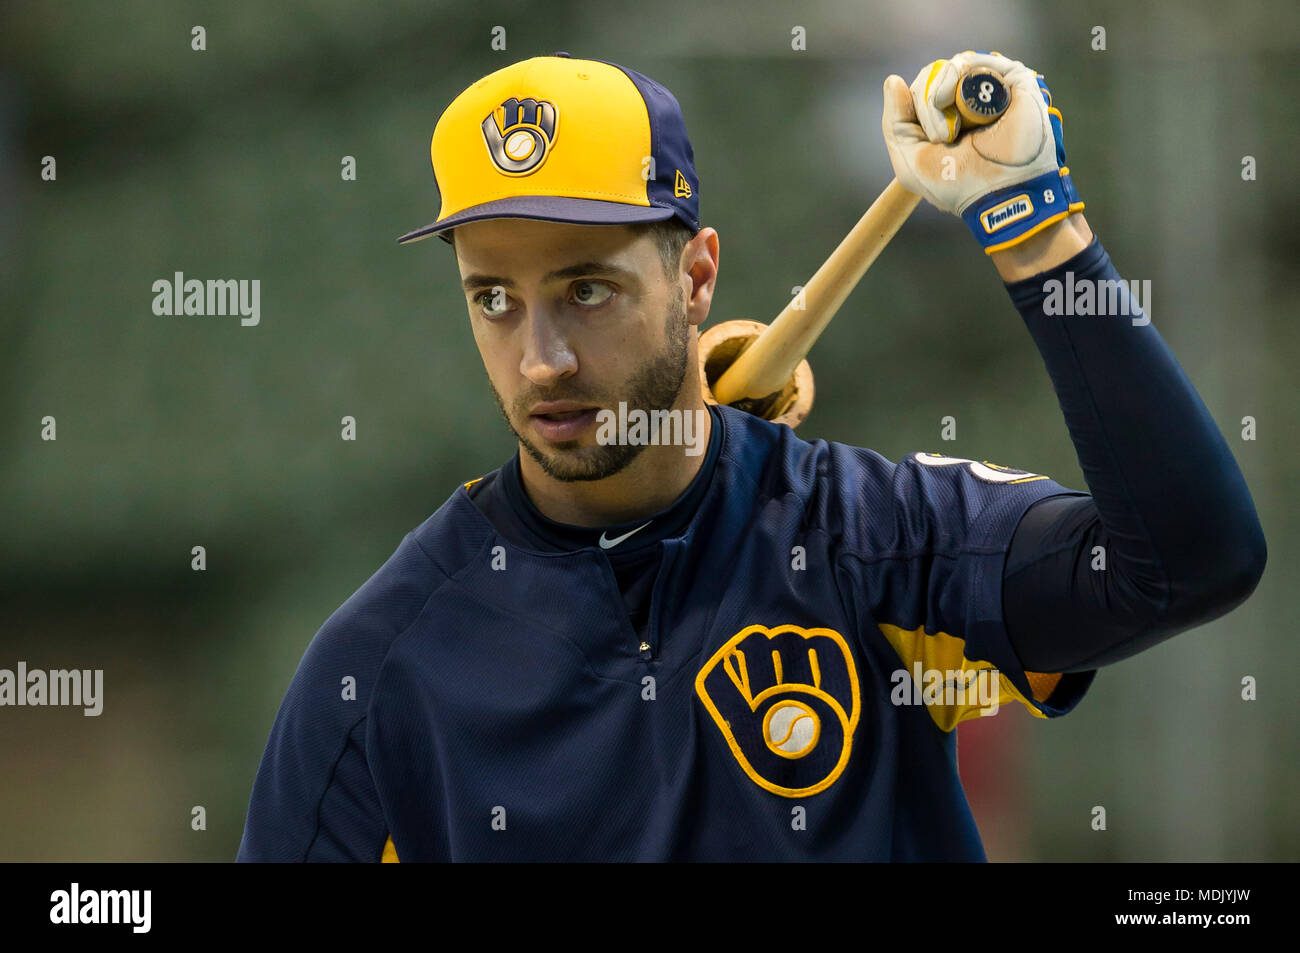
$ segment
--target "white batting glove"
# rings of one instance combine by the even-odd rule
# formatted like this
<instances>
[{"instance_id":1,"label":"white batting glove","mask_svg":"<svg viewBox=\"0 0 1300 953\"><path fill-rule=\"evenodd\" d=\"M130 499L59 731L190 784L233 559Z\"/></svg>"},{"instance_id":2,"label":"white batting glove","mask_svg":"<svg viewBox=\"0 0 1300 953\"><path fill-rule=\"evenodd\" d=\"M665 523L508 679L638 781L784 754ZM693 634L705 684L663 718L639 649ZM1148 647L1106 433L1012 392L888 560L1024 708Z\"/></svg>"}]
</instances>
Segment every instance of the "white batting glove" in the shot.
<instances>
[{"instance_id":1,"label":"white batting glove","mask_svg":"<svg viewBox=\"0 0 1300 953\"><path fill-rule=\"evenodd\" d=\"M988 254L1012 246L1084 206L1074 188L1065 159L1059 110L1051 107L1051 95L1041 77L1023 64L996 53L966 51L947 60L937 60L922 69L909 89L898 75L890 75L884 83L883 135L897 179L904 188L917 193L938 208L963 217ZM955 107L958 79L975 67L986 67L1001 75L1011 94L1009 109L994 123L961 135L961 119Z\"/></svg>"}]
</instances>

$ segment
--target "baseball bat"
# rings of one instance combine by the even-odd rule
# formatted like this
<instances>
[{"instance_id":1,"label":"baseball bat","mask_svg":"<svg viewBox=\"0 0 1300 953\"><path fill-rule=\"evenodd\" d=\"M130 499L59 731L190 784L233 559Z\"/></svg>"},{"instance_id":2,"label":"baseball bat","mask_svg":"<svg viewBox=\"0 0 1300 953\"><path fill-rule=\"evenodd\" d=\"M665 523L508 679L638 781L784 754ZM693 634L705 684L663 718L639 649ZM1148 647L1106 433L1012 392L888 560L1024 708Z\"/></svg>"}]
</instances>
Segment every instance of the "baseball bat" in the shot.
<instances>
[{"instance_id":1,"label":"baseball bat","mask_svg":"<svg viewBox=\"0 0 1300 953\"><path fill-rule=\"evenodd\" d=\"M801 296L796 296L765 329L755 322L724 322L701 337L702 377L714 400L797 425L811 408L811 374L806 365L806 355L849 294L920 202L922 197L905 189L894 178L805 285ZM996 73L984 67L967 71L958 82L956 108L964 127L985 125L996 120L1010 105L1010 90ZM732 351L740 351L715 379L717 361L709 362L716 348L728 341ZM706 353L705 340L711 333L710 347Z\"/></svg>"}]
</instances>

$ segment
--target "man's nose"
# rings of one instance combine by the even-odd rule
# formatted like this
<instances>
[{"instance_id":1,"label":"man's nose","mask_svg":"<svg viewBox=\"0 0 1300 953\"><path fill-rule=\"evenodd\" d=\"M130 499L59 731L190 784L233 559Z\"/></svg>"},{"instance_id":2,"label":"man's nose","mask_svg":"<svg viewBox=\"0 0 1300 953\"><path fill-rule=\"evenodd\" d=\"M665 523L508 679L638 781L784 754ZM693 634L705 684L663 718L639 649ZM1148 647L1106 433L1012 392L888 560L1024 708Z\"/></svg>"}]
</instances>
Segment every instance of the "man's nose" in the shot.
<instances>
[{"instance_id":1,"label":"man's nose","mask_svg":"<svg viewBox=\"0 0 1300 953\"><path fill-rule=\"evenodd\" d=\"M547 386L576 372L577 368L576 356L569 343L565 329L551 310L544 306L529 309L524 350L520 367L521 373L539 386Z\"/></svg>"}]
</instances>

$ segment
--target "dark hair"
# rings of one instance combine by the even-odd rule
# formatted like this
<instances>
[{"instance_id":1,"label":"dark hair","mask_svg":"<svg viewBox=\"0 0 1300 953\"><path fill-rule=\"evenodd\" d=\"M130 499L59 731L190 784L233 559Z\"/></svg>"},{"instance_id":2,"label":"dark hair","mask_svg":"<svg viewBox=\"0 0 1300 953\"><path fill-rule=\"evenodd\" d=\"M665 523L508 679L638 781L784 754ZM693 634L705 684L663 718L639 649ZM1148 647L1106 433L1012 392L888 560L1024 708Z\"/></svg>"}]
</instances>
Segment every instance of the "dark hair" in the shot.
<instances>
[{"instance_id":1,"label":"dark hair","mask_svg":"<svg viewBox=\"0 0 1300 953\"><path fill-rule=\"evenodd\" d=\"M638 236L650 233L655 239L665 274L670 280L675 278L684 247L697 234L680 219L675 216L662 221L629 225Z\"/></svg>"},{"instance_id":2,"label":"dark hair","mask_svg":"<svg viewBox=\"0 0 1300 953\"><path fill-rule=\"evenodd\" d=\"M655 240L665 275L670 279L675 278L683 250L696 233L680 219L675 216L662 221L646 223L636 223L628 225L638 237L650 233ZM447 234L454 250L455 243L453 227Z\"/></svg>"}]
</instances>

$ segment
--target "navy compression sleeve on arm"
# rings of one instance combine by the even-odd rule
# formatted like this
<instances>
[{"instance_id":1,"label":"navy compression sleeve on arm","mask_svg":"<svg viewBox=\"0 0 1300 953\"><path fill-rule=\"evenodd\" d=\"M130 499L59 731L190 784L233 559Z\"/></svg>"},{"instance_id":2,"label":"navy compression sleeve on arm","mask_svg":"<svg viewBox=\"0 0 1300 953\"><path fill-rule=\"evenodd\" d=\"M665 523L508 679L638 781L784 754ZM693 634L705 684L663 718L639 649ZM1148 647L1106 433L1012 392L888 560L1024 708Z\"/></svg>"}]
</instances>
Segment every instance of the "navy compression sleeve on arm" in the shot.
<instances>
[{"instance_id":1,"label":"navy compression sleeve on arm","mask_svg":"<svg viewBox=\"0 0 1300 953\"><path fill-rule=\"evenodd\" d=\"M1015 530L1004 572L1003 595L1006 625L1017 654L1028 670L1049 672L1086 671L1127 658L1179 632L1221 616L1243 602L1256 587L1266 559L1266 544L1250 493L1226 441L1172 352L1130 295L1121 278L1096 237L1089 247L1058 267L1006 286L1046 364L1091 495L1049 497L1030 508ZM1058 290L1058 303L1071 285L1066 273L1072 273L1072 287L1116 288L1115 312L1107 316L1047 314L1049 291ZM1104 546L1105 570L1093 569L1095 546Z\"/></svg>"}]
</instances>

